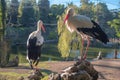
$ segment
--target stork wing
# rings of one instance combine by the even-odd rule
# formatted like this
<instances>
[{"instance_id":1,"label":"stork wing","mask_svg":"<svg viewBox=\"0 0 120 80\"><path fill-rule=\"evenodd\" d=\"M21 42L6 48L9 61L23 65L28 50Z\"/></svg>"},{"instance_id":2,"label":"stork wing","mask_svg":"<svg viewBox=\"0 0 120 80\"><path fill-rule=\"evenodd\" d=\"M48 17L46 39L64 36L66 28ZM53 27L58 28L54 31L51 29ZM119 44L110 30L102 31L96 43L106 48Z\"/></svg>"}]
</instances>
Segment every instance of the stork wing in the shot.
<instances>
[{"instance_id":1,"label":"stork wing","mask_svg":"<svg viewBox=\"0 0 120 80\"><path fill-rule=\"evenodd\" d=\"M30 38L29 41L29 46L34 46L32 47L36 46L37 38L38 37L33 37L35 38Z\"/></svg>"},{"instance_id":2,"label":"stork wing","mask_svg":"<svg viewBox=\"0 0 120 80\"><path fill-rule=\"evenodd\" d=\"M33 32L29 35L29 36L27 40L27 46L35 46L37 41L37 37L34 36L35 31Z\"/></svg>"},{"instance_id":3,"label":"stork wing","mask_svg":"<svg viewBox=\"0 0 120 80\"><path fill-rule=\"evenodd\" d=\"M93 23L91 22L90 18L87 17L82 15L73 15L75 16L71 16L68 21L68 25L73 26L77 28L92 28L93 27Z\"/></svg>"}]
</instances>

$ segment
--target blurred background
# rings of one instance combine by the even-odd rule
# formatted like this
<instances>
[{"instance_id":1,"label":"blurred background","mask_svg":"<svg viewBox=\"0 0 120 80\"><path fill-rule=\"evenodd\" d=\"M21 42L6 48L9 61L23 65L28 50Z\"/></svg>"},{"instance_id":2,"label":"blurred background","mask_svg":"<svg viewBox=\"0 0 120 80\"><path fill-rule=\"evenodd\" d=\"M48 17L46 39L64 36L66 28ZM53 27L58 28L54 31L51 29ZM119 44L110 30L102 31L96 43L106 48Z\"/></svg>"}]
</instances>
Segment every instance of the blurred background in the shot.
<instances>
[{"instance_id":1,"label":"blurred background","mask_svg":"<svg viewBox=\"0 0 120 80\"><path fill-rule=\"evenodd\" d=\"M96 22L100 24L101 28L105 31L109 38L110 42L106 45L105 45L100 42L93 39L91 39L91 43L88 54L88 59L92 59L96 57L100 51L102 52L102 56L106 58L113 58L114 54L114 51L117 50L118 52L118 58L120 58L120 49L119 51L120 45L120 0L69 0L1 0L0 3L0 64L5 63L6 63L14 57L14 56L18 55L21 63L27 62L26 61L26 43L28 36L32 31L36 30L36 25L37 21L41 19L43 22L46 29L46 33L42 33L45 39L45 41L42 52L42 56L41 60L43 61L52 60L63 60L67 59L74 60L77 56L78 58L81 48L81 40L76 33L71 34L65 27L61 27L63 23L63 20L65 16L66 8L70 7L74 8L76 13L78 14L85 15L96 21Z\"/></svg>"}]
</instances>

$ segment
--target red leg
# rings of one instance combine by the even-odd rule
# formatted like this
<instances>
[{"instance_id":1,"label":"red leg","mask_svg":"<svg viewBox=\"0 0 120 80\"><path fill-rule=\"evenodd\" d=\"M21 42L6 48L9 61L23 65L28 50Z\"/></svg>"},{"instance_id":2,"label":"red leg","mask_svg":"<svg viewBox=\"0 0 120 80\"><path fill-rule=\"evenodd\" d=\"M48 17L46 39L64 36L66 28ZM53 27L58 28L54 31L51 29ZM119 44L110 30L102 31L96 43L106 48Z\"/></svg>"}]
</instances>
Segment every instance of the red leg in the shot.
<instances>
[{"instance_id":1,"label":"red leg","mask_svg":"<svg viewBox=\"0 0 120 80\"><path fill-rule=\"evenodd\" d=\"M80 33L81 39L81 50L80 55L81 53L81 60L80 58L81 62L83 60L84 52L84 34L82 33Z\"/></svg>"},{"instance_id":2,"label":"red leg","mask_svg":"<svg viewBox=\"0 0 120 80\"><path fill-rule=\"evenodd\" d=\"M87 45L86 50L84 54L83 59L85 60L87 56L87 52L90 44L90 40L88 36L87 39Z\"/></svg>"},{"instance_id":3,"label":"red leg","mask_svg":"<svg viewBox=\"0 0 120 80\"><path fill-rule=\"evenodd\" d=\"M84 53L84 42L83 38L81 38L82 42L82 46L80 47L82 47L81 52L81 61L83 59Z\"/></svg>"}]
</instances>

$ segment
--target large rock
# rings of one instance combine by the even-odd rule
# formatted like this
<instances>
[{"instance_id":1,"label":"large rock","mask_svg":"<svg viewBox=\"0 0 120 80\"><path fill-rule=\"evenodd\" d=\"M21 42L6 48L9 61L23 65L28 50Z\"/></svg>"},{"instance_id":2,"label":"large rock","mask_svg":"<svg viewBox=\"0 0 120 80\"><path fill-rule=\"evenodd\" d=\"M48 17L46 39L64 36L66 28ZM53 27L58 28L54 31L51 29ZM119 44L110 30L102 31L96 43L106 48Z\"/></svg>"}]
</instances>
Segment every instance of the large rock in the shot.
<instances>
[{"instance_id":1,"label":"large rock","mask_svg":"<svg viewBox=\"0 0 120 80\"><path fill-rule=\"evenodd\" d=\"M52 75L51 73L48 80L61 80L61 75L60 74L56 74L52 73Z\"/></svg>"},{"instance_id":2,"label":"large rock","mask_svg":"<svg viewBox=\"0 0 120 80\"><path fill-rule=\"evenodd\" d=\"M79 70L85 70L93 79L91 80L97 80L98 78L98 73L94 68L92 64L88 61L82 61L81 63L77 63L79 64L75 66L77 66Z\"/></svg>"},{"instance_id":3,"label":"large rock","mask_svg":"<svg viewBox=\"0 0 120 80\"><path fill-rule=\"evenodd\" d=\"M63 72L59 74L55 74L53 73L49 76L49 80L97 80L98 78L98 73L94 68L92 64L88 61L84 60L85 61L77 62L73 65L61 71Z\"/></svg>"},{"instance_id":4,"label":"large rock","mask_svg":"<svg viewBox=\"0 0 120 80\"><path fill-rule=\"evenodd\" d=\"M89 74L85 71L81 71L83 70L80 71L71 73L72 74L66 73L62 73L61 76L63 80L84 80L82 79L87 80L92 80L92 79Z\"/></svg>"}]
</instances>

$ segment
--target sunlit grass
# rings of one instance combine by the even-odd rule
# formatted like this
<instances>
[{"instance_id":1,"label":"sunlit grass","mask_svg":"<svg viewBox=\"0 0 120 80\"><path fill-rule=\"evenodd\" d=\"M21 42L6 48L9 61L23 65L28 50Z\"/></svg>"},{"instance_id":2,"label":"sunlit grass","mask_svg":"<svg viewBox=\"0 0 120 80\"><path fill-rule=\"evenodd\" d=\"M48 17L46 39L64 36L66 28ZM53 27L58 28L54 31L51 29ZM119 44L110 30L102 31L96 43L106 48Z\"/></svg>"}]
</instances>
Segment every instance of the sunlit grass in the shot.
<instances>
[{"instance_id":1,"label":"sunlit grass","mask_svg":"<svg viewBox=\"0 0 120 80\"><path fill-rule=\"evenodd\" d=\"M29 75L27 73L21 74L13 72L0 72L0 80L18 80L19 77L24 76L24 77Z\"/></svg>"},{"instance_id":2,"label":"sunlit grass","mask_svg":"<svg viewBox=\"0 0 120 80\"><path fill-rule=\"evenodd\" d=\"M31 74L28 74L34 71L32 70L28 70L28 72L27 73L23 73L19 74L20 73L14 72L14 69L15 68L8 68L13 71L12 73L11 71L9 72L10 71L0 72L0 80L18 80L18 78L20 78L22 76L26 78L27 77ZM41 71L44 76L45 77L41 80L48 80L48 75L52 73L52 71L45 69L51 67L48 65L49 61L41 61L43 62L39 62L38 67L41 68ZM19 66L23 66L28 68L29 66L30 68L29 63L20 63ZM51 62L53 62L52 60Z\"/></svg>"},{"instance_id":3,"label":"sunlit grass","mask_svg":"<svg viewBox=\"0 0 120 80\"><path fill-rule=\"evenodd\" d=\"M40 80L48 80L49 76L45 76L45 77Z\"/></svg>"},{"instance_id":4,"label":"sunlit grass","mask_svg":"<svg viewBox=\"0 0 120 80\"><path fill-rule=\"evenodd\" d=\"M6 75L15 77L22 76L28 76L28 74L27 73L23 74L19 74L14 72L0 72L1 75Z\"/></svg>"}]
</instances>

